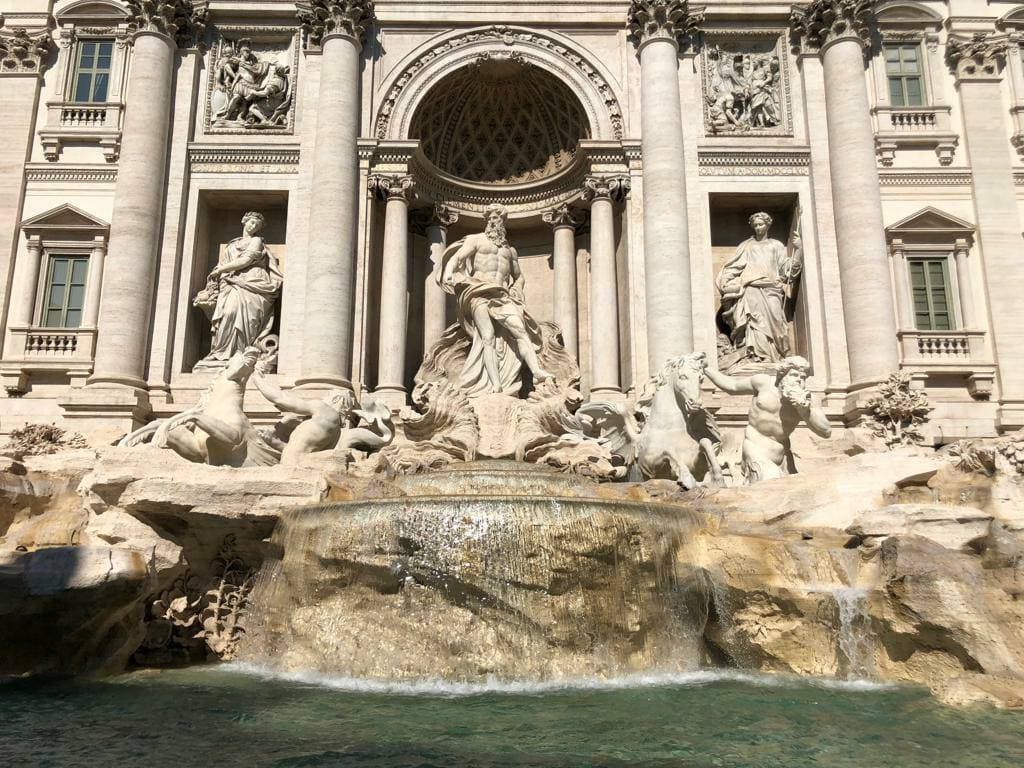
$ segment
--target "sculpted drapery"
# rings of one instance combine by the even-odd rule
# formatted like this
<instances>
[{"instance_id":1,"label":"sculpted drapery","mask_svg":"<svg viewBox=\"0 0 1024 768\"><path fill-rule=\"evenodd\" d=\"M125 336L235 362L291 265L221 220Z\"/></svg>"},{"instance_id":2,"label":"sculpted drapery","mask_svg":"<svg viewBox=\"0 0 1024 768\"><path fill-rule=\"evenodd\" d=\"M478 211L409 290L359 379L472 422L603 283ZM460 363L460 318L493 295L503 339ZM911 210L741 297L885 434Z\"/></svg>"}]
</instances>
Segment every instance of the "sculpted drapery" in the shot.
<instances>
[{"instance_id":1,"label":"sculpted drapery","mask_svg":"<svg viewBox=\"0 0 1024 768\"><path fill-rule=\"evenodd\" d=\"M758 212L749 218L756 235L739 245L734 255L723 267L715 282L721 296L720 316L728 328L731 342L748 358L756 361L777 362L789 354L789 331L786 304L790 288L800 275L802 264L799 236L795 233L792 251L778 240L766 236L773 219L767 214Z\"/></svg>"},{"instance_id":2,"label":"sculpted drapery","mask_svg":"<svg viewBox=\"0 0 1024 768\"><path fill-rule=\"evenodd\" d=\"M236 353L257 345L271 333L274 321L274 306L283 283L277 262L259 235L266 223L261 213L249 212L242 218L243 234L229 243L217 266L210 274L206 287L196 296L194 304L207 313L211 324L211 349L200 365L227 361Z\"/></svg>"}]
</instances>

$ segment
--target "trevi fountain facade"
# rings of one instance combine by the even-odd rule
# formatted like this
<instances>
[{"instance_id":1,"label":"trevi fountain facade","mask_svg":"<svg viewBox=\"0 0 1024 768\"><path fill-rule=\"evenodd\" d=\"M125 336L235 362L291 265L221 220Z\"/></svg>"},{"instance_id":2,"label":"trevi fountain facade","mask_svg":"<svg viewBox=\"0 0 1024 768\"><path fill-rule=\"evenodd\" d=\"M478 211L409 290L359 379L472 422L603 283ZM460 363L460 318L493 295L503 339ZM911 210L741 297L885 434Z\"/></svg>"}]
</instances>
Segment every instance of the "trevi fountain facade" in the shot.
<instances>
[{"instance_id":1,"label":"trevi fountain facade","mask_svg":"<svg viewBox=\"0 0 1024 768\"><path fill-rule=\"evenodd\" d=\"M0 545L0 675L105 673L223 660L268 674L308 673L374 681L562 681L720 669L926 684L946 702L1024 706L1024 183L1024 4L999 0L664 0L483 3L457 0L5 0L0 31L0 324L0 433L5 437Z\"/></svg>"}]
</instances>

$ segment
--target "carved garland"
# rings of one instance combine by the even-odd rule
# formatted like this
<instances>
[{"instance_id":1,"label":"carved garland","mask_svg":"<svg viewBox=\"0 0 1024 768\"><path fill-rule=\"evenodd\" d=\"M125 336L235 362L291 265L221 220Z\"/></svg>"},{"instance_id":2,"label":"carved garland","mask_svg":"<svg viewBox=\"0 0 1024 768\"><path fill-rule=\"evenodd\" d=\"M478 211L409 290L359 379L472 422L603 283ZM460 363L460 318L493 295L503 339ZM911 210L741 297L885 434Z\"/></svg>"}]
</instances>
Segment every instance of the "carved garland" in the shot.
<instances>
[{"instance_id":1,"label":"carved garland","mask_svg":"<svg viewBox=\"0 0 1024 768\"><path fill-rule=\"evenodd\" d=\"M603 99L613 130L614 138L622 139L624 135L624 119L616 97L603 77L584 58L557 42L533 32L523 31L500 25L495 25L486 29L469 32L451 39L425 53L409 65L394 82L383 102L376 121L375 132L377 138L383 140L387 138L393 112L398 100L415 75L440 56L481 41L498 40L509 46L519 43L536 45L547 49L565 60L585 76L595 87Z\"/></svg>"}]
</instances>

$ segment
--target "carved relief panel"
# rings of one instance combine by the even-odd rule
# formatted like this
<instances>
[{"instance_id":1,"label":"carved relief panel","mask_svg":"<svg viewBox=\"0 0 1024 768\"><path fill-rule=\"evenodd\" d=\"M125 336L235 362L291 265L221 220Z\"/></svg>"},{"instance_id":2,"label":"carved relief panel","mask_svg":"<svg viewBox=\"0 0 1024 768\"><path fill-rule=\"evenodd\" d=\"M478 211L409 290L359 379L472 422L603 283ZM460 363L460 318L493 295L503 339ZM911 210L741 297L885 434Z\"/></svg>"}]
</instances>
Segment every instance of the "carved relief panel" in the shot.
<instances>
[{"instance_id":1,"label":"carved relief panel","mask_svg":"<svg viewBox=\"0 0 1024 768\"><path fill-rule=\"evenodd\" d=\"M294 129L295 93L299 49L298 36L294 27L269 27L225 26L218 29L219 35L211 50L208 82L205 130L206 134L232 134L263 133L292 134Z\"/></svg>"},{"instance_id":2,"label":"carved relief panel","mask_svg":"<svg viewBox=\"0 0 1024 768\"><path fill-rule=\"evenodd\" d=\"M791 135L790 88L786 48L781 34L776 32L750 33L722 32L718 34L708 31L702 57L705 130L708 135L748 134L753 135Z\"/></svg>"}]
</instances>

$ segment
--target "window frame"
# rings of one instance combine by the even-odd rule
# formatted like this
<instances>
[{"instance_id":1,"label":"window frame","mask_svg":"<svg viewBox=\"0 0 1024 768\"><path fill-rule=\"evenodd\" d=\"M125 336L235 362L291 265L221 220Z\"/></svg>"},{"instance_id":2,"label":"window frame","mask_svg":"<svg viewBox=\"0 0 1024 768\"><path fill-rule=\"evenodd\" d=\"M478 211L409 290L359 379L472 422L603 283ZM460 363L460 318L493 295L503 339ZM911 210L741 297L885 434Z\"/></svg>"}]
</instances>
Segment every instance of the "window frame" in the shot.
<instances>
[{"instance_id":1,"label":"window frame","mask_svg":"<svg viewBox=\"0 0 1024 768\"><path fill-rule=\"evenodd\" d=\"M82 327L88 300L88 284L91 265L91 254L73 249L56 248L44 250L45 268L39 290L34 327L45 329L77 330ZM57 261L62 259L67 260L69 267L67 274L62 305L59 309L61 313L61 324L53 325L48 323L48 314L55 309L51 306L50 299L53 282L54 267ZM74 263L85 263L85 270L81 280L81 306L73 310L79 313L78 325L67 325L67 317L72 287L80 284L72 281Z\"/></svg>"},{"instance_id":2,"label":"window frame","mask_svg":"<svg viewBox=\"0 0 1024 768\"><path fill-rule=\"evenodd\" d=\"M889 104L894 109L910 109L929 106L930 102L928 85L925 72L927 59L921 40L884 40L882 44L881 59ZM904 53L909 50L915 50L917 73L906 73L904 69L907 63L904 58ZM918 81L920 103L916 104L909 103L909 93L907 85L910 80ZM899 73L890 73L890 62L888 56L890 50L898 50ZM899 82L902 104L896 104L893 98L893 82Z\"/></svg>"},{"instance_id":3,"label":"window frame","mask_svg":"<svg viewBox=\"0 0 1024 768\"><path fill-rule=\"evenodd\" d=\"M69 102L76 104L106 104L110 102L111 90L114 81L116 41L113 37L88 37L76 38L69 82L69 91L68 96ZM89 99L78 99L79 81L82 74L89 74ZM92 57L94 64L83 69L82 62L87 44L97 46ZM95 98L97 76L104 73L107 79L102 100ZM98 65L103 45L109 47L107 68L101 69Z\"/></svg>"},{"instance_id":4,"label":"window frame","mask_svg":"<svg viewBox=\"0 0 1024 768\"><path fill-rule=\"evenodd\" d=\"M921 332L953 332L962 330L962 324L959 312L957 287L954 282L955 278L955 265L951 263L950 255L942 251L922 251L909 251L906 256L907 273L906 277L910 293L914 325L914 330ZM946 307L945 315L948 319L949 328L936 327L935 319L936 315L933 304L933 287L930 282L929 264L940 264L942 271L942 286ZM924 281L923 288L926 296L928 308L929 328L920 327L915 291L914 272L913 267L916 263L924 265L921 273Z\"/></svg>"}]
</instances>

